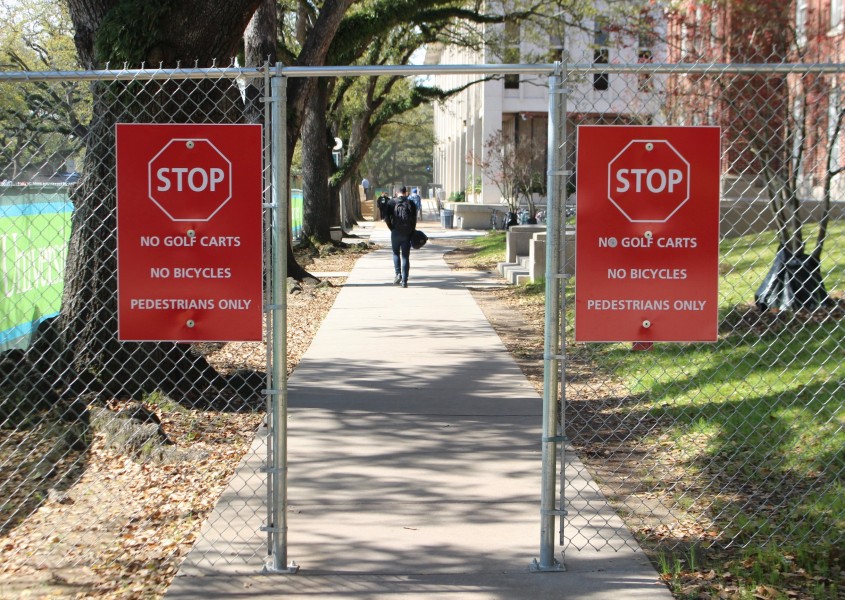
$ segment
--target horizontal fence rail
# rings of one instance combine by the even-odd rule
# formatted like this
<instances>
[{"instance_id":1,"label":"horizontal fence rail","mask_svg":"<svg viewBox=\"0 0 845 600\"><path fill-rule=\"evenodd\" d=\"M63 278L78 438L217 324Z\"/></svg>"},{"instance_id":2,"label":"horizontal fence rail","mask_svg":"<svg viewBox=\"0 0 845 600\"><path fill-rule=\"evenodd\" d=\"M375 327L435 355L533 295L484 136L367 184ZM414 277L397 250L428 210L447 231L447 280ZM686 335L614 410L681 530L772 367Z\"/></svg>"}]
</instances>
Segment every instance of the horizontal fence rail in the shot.
<instances>
[{"instance_id":1,"label":"horizontal fence rail","mask_svg":"<svg viewBox=\"0 0 845 600\"><path fill-rule=\"evenodd\" d=\"M213 78L248 79L264 76L268 71L275 75L294 77L376 76L387 75L414 76L460 74L495 75L513 74L534 75L551 75L559 63L523 64L406 65L354 66L285 66L250 68L237 67L194 69L139 69L72 71L14 71L0 72L0 80L13 81L73 81L192 80ZM675 63L671 64L639 63L623 64L565 63L565 73L569 75L602 72L625 74L644 72L663 74L769 74L777 73L840 74L845 70L845 63L762 63L748 64L726 63Z\"/></svg>"}]
</instances>

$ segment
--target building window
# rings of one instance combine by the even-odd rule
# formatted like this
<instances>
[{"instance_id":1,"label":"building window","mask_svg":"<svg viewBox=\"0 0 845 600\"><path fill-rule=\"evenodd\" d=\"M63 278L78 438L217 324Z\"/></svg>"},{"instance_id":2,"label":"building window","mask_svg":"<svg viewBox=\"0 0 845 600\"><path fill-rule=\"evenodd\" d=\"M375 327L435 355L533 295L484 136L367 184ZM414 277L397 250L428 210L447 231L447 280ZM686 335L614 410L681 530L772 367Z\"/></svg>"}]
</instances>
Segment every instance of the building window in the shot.
<instances>
[{"instance_id":1,"label":"building window","mask_svg":"<svg viewBox=\"0 0 845 600\"><path fill-rule=\"evenodd\" d=\"M609 64L609 46L608 48L609 37L607 29L607 20L603 18L597 18L594 27L594 65ZM593 76L593 89L603 91L609 88L609 73L596 72Z\"/></svg>"},{"instance_id":2,"label":"building window","mask_svg":"<svg viewBox=\"0 0 845 600\"><path fill-rule=\"evenodd\" d=\"M830 9L830 28L834 29L840 26L843 16L843 5L842 0L831 0Z\"/></svg>"},{"instance_id":3,"label":"building window","mask_svg":"<svg viewBox=\"0 0 845 600\"><path fill-rule=\"evenodd\" d=\"M654 33L647 24L643 24L640 28L638 36L638 63L645 65L652 63L653 59ZM652 91L653 87L652 78L652 74L644 69L638 75L638 91Z\"/></svg>"},{"instance_id":4,"label":"building window","mask_svg":"<svg viewBox=\"0 0 845 600\"><path fill-rule=\"evenodd\" d=\"M518 23L507 22L505 25L505 35L504 62L507 64L519 64L520 60L520 32ZM508 74L504 76L504 87L507 89L519 89L520 79L519 74Z\"/></svg>"}]
</instances>

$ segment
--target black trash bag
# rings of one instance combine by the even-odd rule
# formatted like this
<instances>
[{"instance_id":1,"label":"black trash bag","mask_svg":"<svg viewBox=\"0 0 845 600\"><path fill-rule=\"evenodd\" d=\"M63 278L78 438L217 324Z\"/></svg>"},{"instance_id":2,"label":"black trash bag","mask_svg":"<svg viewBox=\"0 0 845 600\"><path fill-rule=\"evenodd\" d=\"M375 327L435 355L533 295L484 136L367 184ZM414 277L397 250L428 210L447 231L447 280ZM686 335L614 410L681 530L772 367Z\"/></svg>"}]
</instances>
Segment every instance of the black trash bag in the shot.
<instances>
[{"instance_id":1,"label":"black trash bag","mask_svg":"<svg viewBox=\"0 0 845 600\"><path fill-rule=\"evenodd\" d=\"M411 245L413 249L420 249L426 244L428 240L428 236L423 232L419 230L415 230L411 237Z\"/></svg>"},{"instance_id":2,"label":"black trash bag","mask_svg":"<svg viewBox=\"0 0 845 600\"><path fill-rule=\"evenodd\" d=\"M794 254L782 246L778 251L772 266L755 294L755 305L762 311L771 309L788 310L797 310L801 309L812 310L831 301L823 284L819 260L800 251Z\"/></svg>"}]
</instances>

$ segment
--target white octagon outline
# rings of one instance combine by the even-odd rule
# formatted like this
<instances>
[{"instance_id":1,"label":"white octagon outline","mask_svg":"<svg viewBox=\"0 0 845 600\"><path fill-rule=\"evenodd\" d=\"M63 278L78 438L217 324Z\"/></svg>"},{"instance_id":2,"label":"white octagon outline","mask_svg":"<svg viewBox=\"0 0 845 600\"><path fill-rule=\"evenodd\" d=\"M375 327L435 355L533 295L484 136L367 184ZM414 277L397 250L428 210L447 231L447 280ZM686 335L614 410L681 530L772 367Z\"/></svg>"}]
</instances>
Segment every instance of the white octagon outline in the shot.
<instances>
[{"instance_id":1,"label":"white octagon outline","mask_svg":"<svg viewBox=\"0 0 845 600\"><path fill-rule=\"evenodd\" d=\"M632 223L664 223L670 219L690 198L690 184L691 172L689 163L668 140L642 140L637 139L629 141L626 145L614 158L609 161L608 166L607 193L608 200ZM611 196L611 175L613 163L632 145L637 143L645 144L650 143L655 144L659 143L664 144L670 148L686 166L686 196L667 217L661 220L657 219L646 219L636 220L631 218L626 212Z\"/></svg>"},{"instance_id":2,"label":"white octagon outline","mask_svg":"<svg viewBox=\"0 0 845 600\"><path fill-rule=\"evenodd\" d=\"M203 138L173 138L166 144L162 148L148 163L148 198L157 206L174 222L184 222L188 221L197 222L206 222L211 220L228 202L232 196L232 166L229 160L209 139ZM225 161L228 167L228 195L208 217L203 219L199 218L189 218L179 219L175 218L153 197L152 188L153 175L152 170L152 166L155 161L169 146L176 142L205 142Z\"/></svg>"}]
</instances>

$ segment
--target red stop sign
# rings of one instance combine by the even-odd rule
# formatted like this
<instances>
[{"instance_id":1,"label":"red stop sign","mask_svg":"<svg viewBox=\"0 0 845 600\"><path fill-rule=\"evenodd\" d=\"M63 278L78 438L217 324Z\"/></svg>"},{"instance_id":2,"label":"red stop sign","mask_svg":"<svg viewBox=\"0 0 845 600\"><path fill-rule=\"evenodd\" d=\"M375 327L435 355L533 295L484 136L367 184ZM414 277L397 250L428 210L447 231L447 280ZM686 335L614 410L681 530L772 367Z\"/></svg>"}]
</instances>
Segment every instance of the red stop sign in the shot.
<instances>
[{"instance_id":1,"label":"red stop sign","mask_svg":"<svg viewBox=\"0 0 845 600\"><path fill-rule=\"evenodd\" d=\"M719 292L720 130L714 127L627 126L582 125L578 127L577 166L575 330L576 342L665 342L716 341L718 332Z\"/></svg>"},{"instance_id":2,"label":"red stop sign","mask_svg":"<svg viewBox=\"0 0 845 600\"><path fill-rule=\"evenodd\" d=\"M208 221L232 198L232 169L230 160L208 139L191 139L177 138L169 141L148 163L148 196L172 221Z\"/></svg>"},{"instance_id":3,"label":"red stop sign","mask_svg":"<svg viewBox=\"0 0 845 600\"><path fill-rule=\"evenodd\" d=\"M666 140L632 140L608 163L608 198L630 222L665 222L690 198L690 166L686 159Z\"/></svg>"}]
</instances>

